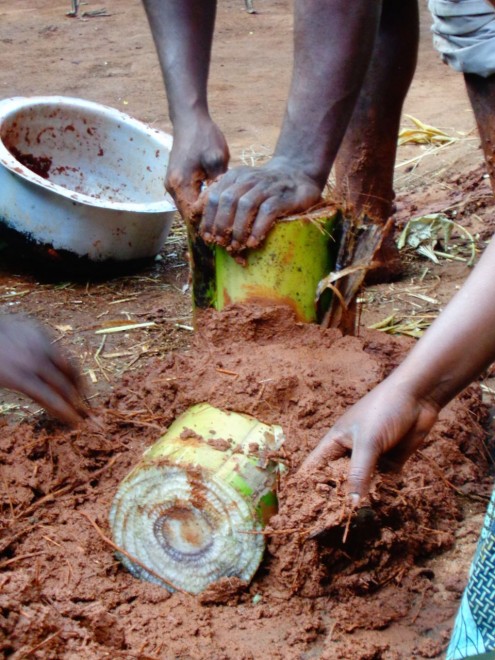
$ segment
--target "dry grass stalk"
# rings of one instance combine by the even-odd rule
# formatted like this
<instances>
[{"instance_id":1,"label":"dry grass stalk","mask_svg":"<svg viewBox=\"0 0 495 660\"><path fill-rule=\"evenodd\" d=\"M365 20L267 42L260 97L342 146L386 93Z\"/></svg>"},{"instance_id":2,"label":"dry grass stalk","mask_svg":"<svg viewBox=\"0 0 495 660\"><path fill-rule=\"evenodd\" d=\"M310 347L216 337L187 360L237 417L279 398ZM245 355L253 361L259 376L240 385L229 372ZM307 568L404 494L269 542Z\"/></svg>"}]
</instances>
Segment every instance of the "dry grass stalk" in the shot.
<instances>
[{"instance_id":1,"label":"dry grass stalk","mask_svg":"<svg viewBox=\"0 0 495 660\"><path fill-rule=\"evenodd\" d=\"M435 145L450 144L459 140L459 138L449 135L445 132L433 126L424 123L420 120L410 115L404 115L413 123L413 128L402 128L399 133L398 140L398 145L401 146L405 144L420 144Z\"/></svg>"},{"instance_id":2,"label":"dry grass stalk","mask_svg":"<svg viewBox=\"0 0 495 660\"><path fill-rule=\"evenodd\" d=\"M120 332L127 332L133 330L154 327L158 326L156 322L145 322L141 323L129 323L124 325L105 328L101 328L95 331L95 334L110 334Z\"/></svg>"},{"instance_id":3,"label":"dry grass stalk","mask_svg":"<svg viewBox=\"0 0 495 660\"><path fill-rule=\"evenodd\" d=\"M390 334L410 336L414 338L418 338L422 336L431 323L435 315L428 314L428 315L399 319L394 313L378 322L367 327L369 328Z\"/></svg>"}]
</instances>

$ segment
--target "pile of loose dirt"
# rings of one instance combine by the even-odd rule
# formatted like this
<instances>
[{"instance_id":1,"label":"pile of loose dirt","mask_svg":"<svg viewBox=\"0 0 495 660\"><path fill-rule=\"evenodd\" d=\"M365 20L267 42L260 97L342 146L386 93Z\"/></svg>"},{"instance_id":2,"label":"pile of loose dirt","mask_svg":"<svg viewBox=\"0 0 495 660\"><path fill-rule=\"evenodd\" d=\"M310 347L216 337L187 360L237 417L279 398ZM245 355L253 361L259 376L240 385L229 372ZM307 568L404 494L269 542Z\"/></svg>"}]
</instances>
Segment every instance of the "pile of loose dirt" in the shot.
<instances>
[{"instance_id":1,"label":"pile of loose dirt","mask_svg":"<svg viewBox=\"0 0 495 660\"><path fill-rule=\"evenodd\" d=\"M410 460L402 476L376 478L368 505L349 521L344 509L346 458L324 468L314 484L298 479L296 469L339 415L382 379L403 357L411 342L368 331L360 338L342 337L338 331L296 323L290 311L275 307L238 309L235 305L221 314L204 313L190 351L175 354L126 379L89 423L71 432L49 421L1 428L0 456L5 494L1 523L0 652L18 657L61 658L342 658L400 658L405 644L417 657L436 657L445 646L462 585L445 592L426 558L451 547L461 520L463 503L476 507L487 466L481 422L485 412L477 388L469 388L445 410L422 452ZM190 405L200 402L254 415L267 423L281 423L287 437L283 457L289 468L281 480L279 514L272 519L265 560L249 589L235 581L225 581L198 598L173 593L131 577L114 558L112 549L91 523L95 521L104 535L109 535L107 512L120 481L167 425ZM322 521L333 526L319 542L307 537Z\"/></svg>"}]
</instances>

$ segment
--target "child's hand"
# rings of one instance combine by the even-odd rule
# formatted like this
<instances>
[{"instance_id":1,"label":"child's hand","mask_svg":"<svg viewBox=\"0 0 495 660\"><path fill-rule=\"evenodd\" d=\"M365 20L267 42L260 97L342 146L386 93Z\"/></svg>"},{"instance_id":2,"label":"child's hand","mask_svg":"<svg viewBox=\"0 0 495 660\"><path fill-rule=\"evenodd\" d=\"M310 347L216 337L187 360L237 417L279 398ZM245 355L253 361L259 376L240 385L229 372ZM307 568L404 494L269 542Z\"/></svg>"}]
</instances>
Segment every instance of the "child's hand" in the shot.
<instances>
[{"instance_id":1,"label":"child's hand","mask_svg":"<svg viewBox=\"0 0 495 660\"><path fill-rule=\"evenodd\" d=\"M0 386L26 394L52 414L63 421L73 424L88 415L83 401L79 376L76 370L51 342L49 337L41 327L31 320L12 316L2 316L0 320Z\"/></svg>"}]
</instances>

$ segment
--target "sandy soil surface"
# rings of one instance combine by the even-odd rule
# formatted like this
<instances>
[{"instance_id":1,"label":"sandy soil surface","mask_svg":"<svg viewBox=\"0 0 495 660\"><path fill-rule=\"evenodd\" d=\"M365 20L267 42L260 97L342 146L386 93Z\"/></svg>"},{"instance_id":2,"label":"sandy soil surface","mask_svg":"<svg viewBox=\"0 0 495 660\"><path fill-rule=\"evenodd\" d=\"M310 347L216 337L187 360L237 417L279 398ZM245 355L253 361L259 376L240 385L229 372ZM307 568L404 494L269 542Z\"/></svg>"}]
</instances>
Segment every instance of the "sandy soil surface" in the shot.
<instances>
[{"instance_id":1,"label":"sandy soil surface","mask_svg":"<svg viewBox=\"0 0 495 660\"><path fill-rule=\"evenodd\" d=\"M0 281L0 312L24 312L36 316L53 331L55 339L79 361L98 422L70 431L47 419L34 405L15 395L2 393L0 435L1 514L0 519L0 654L15 658L350 658L430 658L443 656L474 548L491 482L487 453L494 383L490 371L447 408L421 454L412 459L401 477L376 479L371 496L372 519L357 520L344 540L346 522L341 518L345 463L337 463L318 477L319 485L301 483L294 476L297 466L339 414L383 378L400 360L414 340L365 329L392 314L406 330L432 320L469 273L460 231L454 235L460 259L435 263L405 251L403 278L393 283L363 290L360 338L341 338L337 332L296 324L289 314L272 308L205 316L200 333L193 335L185 235L178 220L158 261L135 273L103 280L55 279L28 270L4 250ZM221 588L198 599L140 582L125 572L91 521L108 537L108 509L120 480L179 412L202 400L282 424L286 432L288 472L281 484L279 515L272 519L264 563L249 588ZM170 130L164 90L146 19L139 1L125 0L82 5L81 12L106 8L106 16L67 18L70 2L23 1L0 3L1 95L67 94L109 104L163 130ZM440 63L430 44L429 19L422 0L422 37L418 70L404 112L445 131L456 140L443 148L413 145L400 147L397 162L397 219L399 229L413 216L442 211L470 232L478 251L484 247L494 228L493 200L462 78ZM257 0L258 15L247 15L240 0L220 2L210 86L212 112L229 139L233 164L262 162L274 148L289 83L291 50L291 3L280 0ZM154 321L154 327L102 336L94 332L130 321ZM322 519L332 527L318 542L307 535Z\"/></svg>"}]
</instances>

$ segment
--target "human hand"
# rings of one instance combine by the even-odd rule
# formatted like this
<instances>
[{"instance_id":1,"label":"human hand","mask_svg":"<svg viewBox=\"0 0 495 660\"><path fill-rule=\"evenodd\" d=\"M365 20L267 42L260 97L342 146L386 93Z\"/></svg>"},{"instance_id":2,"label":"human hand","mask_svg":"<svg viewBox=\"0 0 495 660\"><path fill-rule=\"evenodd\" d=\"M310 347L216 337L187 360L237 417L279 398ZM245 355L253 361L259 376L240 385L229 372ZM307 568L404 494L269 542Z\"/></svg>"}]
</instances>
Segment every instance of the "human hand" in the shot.
<instances>
[{"instance_id":1,"label":"human hand","mask_svg":"<svg viewBox=\"0 0 495 660\"><path fill-rule=\"evenodd\" d=\"M261 244L277 218L306 210L318 202L321 196L321 187L317 182L304 173L295 164L280 157L274 157L268 164L256 168L241 167L230 170L204 192L198 203L204 206L200 232L206 242L215 242L234 252L239 251L247 247L252 248Z\"/></svg>"},{"instance_id":2,"label":"human hand","mask_svg":"<svg viewBox=\"0 0 495 660\"><path fill-rule=\"evenodd\" d=\"M229 159L229 151L225 138L215 123L208 117L196 117L191 120L175 124L174 140L169 162L165 184L168 192L172 195L183 218L190 221L196 213L195 205L198 199L203 183L214 179L221 174L226 171Z\"/></svg>"},{"instance_id":3,"label":"human hand","mask_svg":"<svg viewBox=\"0 0 495 660\"><path fill-rule=\"evenodd\" d=\"M87 411L82 399L81 388L78 373L68 361L51 342L44 330L33 321L15 316L1 316L0 321L0 387L17 391L27 395L61 420L73 424L87 416Z\"/></svg>"},{"instance_id":4,"label":"human hand","mask_svg":"<svg viewBox=\"0 0 495 660\"><path fill-rule=\"evenodd\" d=\"M314 471L321 463L336 460L352 451L348 475L347 486L353 506L358 506L361 498L367 495L372 475L380 458L384 468L392 471L399 471L407 459L420 445L431 429L437 419L440 407L432 401L428 401L417 397L405 387L395 383L393 377L389 377L349 409L335 424L306 459L300 469L306 473Z\"/></svg>"}]
</instances>

